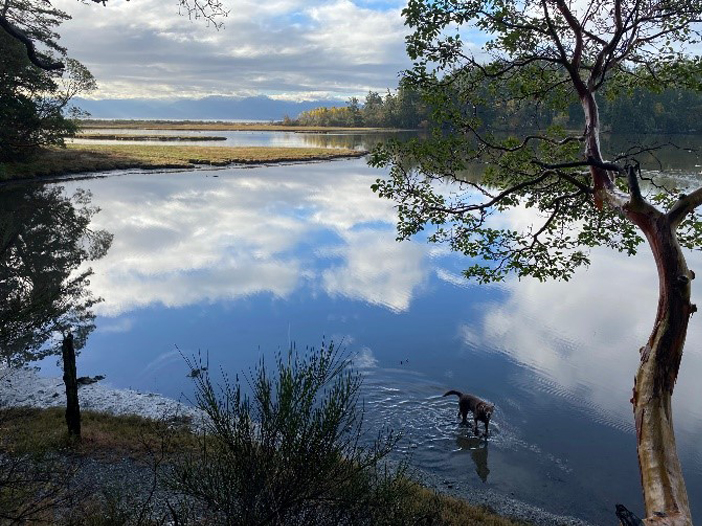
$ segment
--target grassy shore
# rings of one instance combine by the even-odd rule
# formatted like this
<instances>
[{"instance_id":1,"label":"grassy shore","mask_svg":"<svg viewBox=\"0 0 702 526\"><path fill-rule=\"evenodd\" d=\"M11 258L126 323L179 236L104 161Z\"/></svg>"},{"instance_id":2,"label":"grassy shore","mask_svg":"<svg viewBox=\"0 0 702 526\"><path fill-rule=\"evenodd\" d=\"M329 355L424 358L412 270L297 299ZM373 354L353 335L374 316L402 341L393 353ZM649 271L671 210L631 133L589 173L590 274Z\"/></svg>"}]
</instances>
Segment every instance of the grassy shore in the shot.
<instances>
[{"instance_id":1,"label":"grassy shore","mask_svg":"<svg viewBox=\"0 0 702 526\"><path fill-rule=\"evenodd\" d=\"M68 438L62 408L38 409L14 408L0 410L0 454L9 458L32 458L39 459L48 454L53 461L63 456L67 458L94 459L92 470L98 464L104 472L98 478L112 485L109 489L112 495L128 494L132 488L120 488L120 479L110 480L111 466L123 463L125 457L147 469L157 454L162 466L190 451L197 451L199 440L183 426L174 428L173 423L158 422L134 416L114 416L84 411L82 419L82 441L78 443ZM429 520L423 523L451 526L517 526L526 524L501 517L484 508L472 506L458 499L438 494L417 484L408 483L407 488L411 495L412 506L416 508L416 515ZM105 505L118 506L120 502L91 502L87 509L69 510L73 518L79 517L84 524L113 524L100 519L116 511L103 509ZM71 501L71 497L62 493L74 491L68 480L56 480L51 483L60 485L51 489L57 492L54 499L66 514L65 503ZM139 499L132 496L130 501L123 503L135 507L121 510L122 523L132 523L126 514L133 513L133 520L140 512ZM43 479L40 484L28 484L20 490L26 498L31 498L34 490L47 492L48 483ZM0 504L15 496L18 489L0 482ZM42 510L41 516L52 518L38 523L61 524L53 509ZM92 487L91 492L99 495L106 488ZM84 505L77 499L76 506Z\"/></svg>"},{"instance_id":2,"label":"grassy shore","mask_svg":"<svg viewBox=\"0 0 702 526\"><path fill-rule=\"evenodd\" d=\"M313 148L254 147L212 147L169 145L143 145L133 144L105 145L72 144L64 148L52 148L44 150L27 162L0 164L0 180L28 179L38 177L131 168L154 169L185 169L200 165L225 166L231 164L261 164L325 160L362 156L367 153L349 149Z\"/></svg>"},{"instance_id":3,"label":"grassy shore","mask_svg":"<svg viewBox=\"0 0 702 526\"><path fill-rule=\"evenodd\" d=\"M126 120L84 120L79 122L82 129L128 129L151 130L179 130L202 131L279 131L317 133L334 132L362 132L385 131L390 132L399 130L382 128L300 126L286 125L274 122L266 123L242 123L215 121L217 122L194 121Z\"/></svg>"}]
</instances>

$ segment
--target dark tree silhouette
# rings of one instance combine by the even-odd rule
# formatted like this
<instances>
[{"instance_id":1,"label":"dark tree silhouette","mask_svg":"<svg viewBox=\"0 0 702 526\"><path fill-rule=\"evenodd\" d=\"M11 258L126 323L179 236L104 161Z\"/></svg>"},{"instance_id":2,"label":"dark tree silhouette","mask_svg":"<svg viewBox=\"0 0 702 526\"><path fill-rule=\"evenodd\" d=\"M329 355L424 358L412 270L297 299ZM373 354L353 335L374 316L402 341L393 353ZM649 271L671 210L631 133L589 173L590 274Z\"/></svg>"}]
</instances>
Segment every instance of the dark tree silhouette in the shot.
<instances>
[{"instance_id":1,"label":"dark tree silhouette","mask_svg":"<svg viewBox=\"0 0 702 526\"><path fill-rule=\"evenodd\" d=\"M60 71L37 68L29 59L21 43L0 28L0 104L0 162L22 160L34 153L40 146L53 145L62 145L65 137L76 133L76 124L69 117L80 116L81 112L70 105L71 99L79 93L92 91L96 86L94 79L88 70L77 61L65 58ZM41 18L41 25L45 31L51 31L63 19L57 14L55 18L44 14ZM65 56L65 50L56 45L57 52Z\"/></svg>"},{"instance_id":2,"label":"dark tree silhouette","mask_svg":"<svg viewBox=\"0 0 702 526\"><path fill-rule=\"evenodd\" d=\"M0 189L0 359L10 365L22 365L52 354L61 355L61 345L57 334L73 331L75 348L80 349L94 328L92 307L101 299L94 297L87 287L92 270L85 267L84 263L104 256L112 242L112 235L102 230L94 231L89 228L91 218L97 210L89 205L90 195L80 190L71 197L65 197L61 186L32 186Z\"/></svg>"}]
</instances>

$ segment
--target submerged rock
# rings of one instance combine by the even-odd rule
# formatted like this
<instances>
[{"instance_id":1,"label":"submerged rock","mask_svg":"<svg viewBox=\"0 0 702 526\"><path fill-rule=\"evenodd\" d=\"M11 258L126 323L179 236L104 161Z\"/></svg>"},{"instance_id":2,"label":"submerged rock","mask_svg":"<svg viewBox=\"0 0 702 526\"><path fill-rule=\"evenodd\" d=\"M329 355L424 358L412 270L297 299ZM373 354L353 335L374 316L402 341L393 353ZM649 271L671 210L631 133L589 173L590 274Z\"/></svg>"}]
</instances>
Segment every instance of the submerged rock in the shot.
<instances>
[{"instance_id":1,"label":"submerged rock","mask_svg":"<svg viewBox=\"0 0 702 526\"><path fill-rule=\"evenodd\" d=\"M106 378L104 375L97 375L93 377L86 376L80 377L78 377L76 381L79 386L88 385L95 383Z\"/></svg>"}]
</instances>

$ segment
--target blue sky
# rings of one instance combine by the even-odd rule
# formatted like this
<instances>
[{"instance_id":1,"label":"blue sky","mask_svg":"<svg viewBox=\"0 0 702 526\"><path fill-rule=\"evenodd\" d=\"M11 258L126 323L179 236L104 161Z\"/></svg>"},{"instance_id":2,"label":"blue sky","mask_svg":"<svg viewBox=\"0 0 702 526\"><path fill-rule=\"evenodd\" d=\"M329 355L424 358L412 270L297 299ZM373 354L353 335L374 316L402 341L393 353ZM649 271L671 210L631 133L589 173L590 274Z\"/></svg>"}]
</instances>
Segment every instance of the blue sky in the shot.
<instances>
[{"instance_id":1,"label":"blue sky","mask_svg":"<svg viewBox=\"0 0 702 526\"><path fill-rule=\"evenodd\" d=\"M72 0L57 0L54 4L74 17L58 29L70 56L84 63L96 77L99 87L92 98L197 98L209 95L241 96L264 95L287 100L346 99L350 96L396 87L399 71L410 65L405 53L404 38L407 31L400 14L405 2L393 0L223 0L229 13L221 30L179 15L177 2L161 0L111 0L104 6L90 2L85 4Z\"/></svg>"}]
</instances>

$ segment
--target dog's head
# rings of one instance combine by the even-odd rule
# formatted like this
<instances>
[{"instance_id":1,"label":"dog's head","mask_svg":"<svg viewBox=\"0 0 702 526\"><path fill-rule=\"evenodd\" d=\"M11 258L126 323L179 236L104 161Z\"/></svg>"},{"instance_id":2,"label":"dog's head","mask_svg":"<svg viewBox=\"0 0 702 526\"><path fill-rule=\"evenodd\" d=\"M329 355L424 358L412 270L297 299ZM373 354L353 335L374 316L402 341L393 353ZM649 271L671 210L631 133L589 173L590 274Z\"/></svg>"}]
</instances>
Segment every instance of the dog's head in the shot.
<instances>
[{"instance_id":1,"label":"dog's head","mask_svg":"<svg viewBox=\"0 0 702 526\"><path fill-rule=\"evenodd\" d=\"M491 418L495 408L494 404L492 404L485 402L480 402L477 406L477 411L480 417L485 421L489 421Z\"/></svg>"}]
</instances>

